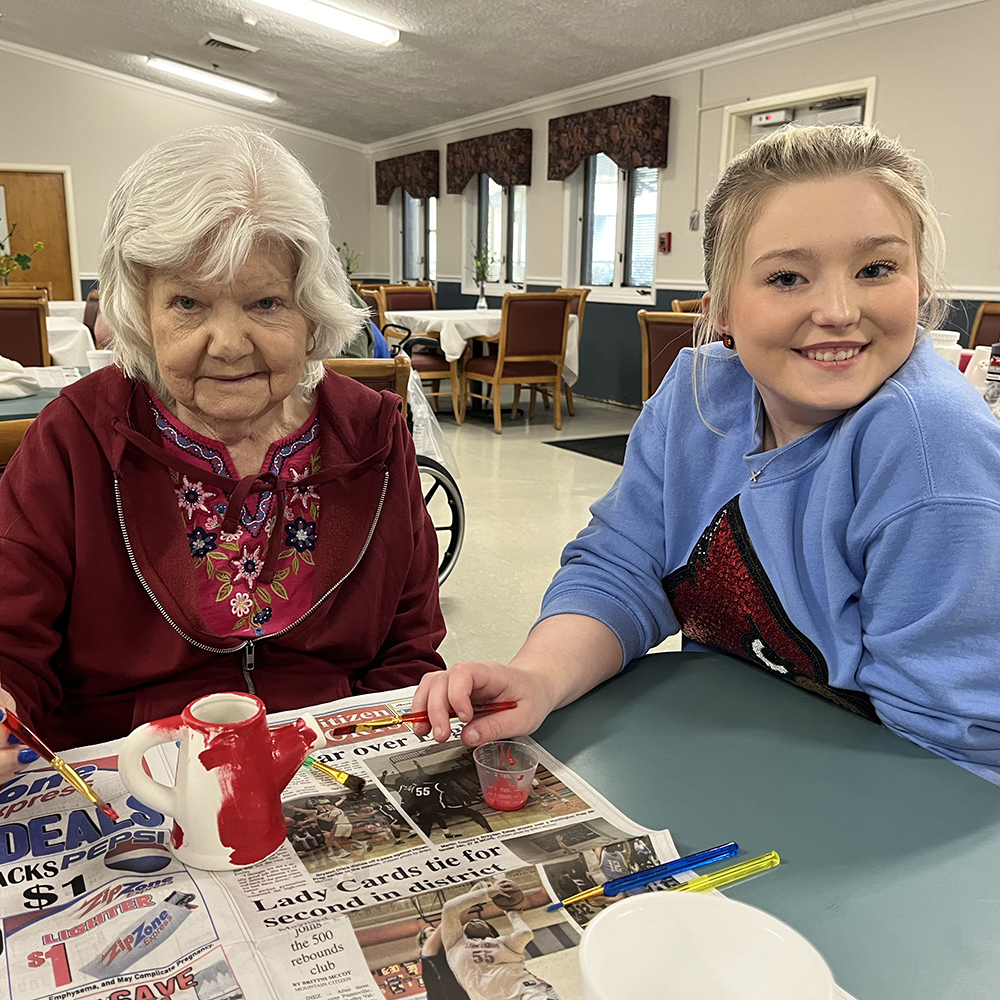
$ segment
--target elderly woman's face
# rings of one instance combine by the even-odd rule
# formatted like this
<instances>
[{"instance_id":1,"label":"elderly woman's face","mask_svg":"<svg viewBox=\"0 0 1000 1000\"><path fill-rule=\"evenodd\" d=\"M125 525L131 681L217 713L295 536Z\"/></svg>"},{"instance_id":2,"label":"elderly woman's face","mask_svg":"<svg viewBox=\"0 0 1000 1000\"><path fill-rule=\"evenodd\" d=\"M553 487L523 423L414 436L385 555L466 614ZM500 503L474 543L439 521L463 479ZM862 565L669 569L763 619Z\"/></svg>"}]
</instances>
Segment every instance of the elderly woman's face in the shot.
<instances>
[{"instance_id":1,"label":"elderly woman's face","mask_svg":"<svg viewBox=\"0 0 1000 1000\"><path fill-rule=\"evenodd\" d=\"M147 303L154 351L163 381L179 406L208 423L252 421L282 402L297 385L303 373L310 323L293 303L295 264L291 252L277 245L259 245L250 255L231 284L202 284L181 273L156 272L149 281Z\"/></svg>"}]
</instances>

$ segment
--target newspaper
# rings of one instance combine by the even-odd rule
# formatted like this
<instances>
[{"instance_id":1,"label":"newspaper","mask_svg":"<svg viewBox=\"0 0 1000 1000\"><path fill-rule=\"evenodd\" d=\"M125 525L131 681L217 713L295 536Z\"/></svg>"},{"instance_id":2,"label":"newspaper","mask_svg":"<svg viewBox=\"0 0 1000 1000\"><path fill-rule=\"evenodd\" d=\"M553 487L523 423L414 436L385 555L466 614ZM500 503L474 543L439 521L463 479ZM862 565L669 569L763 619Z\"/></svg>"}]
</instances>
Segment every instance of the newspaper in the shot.
<instances>
[{"instance_id":1,"label":"newspaper","mask_svg":"<svg viewBox=\"0 0 1000 1000\"><path fill-rule=\"evenodd\" d=\"M115 808L122 819L114 824L38 761L0 788L0 903L2 910L2 997L35 1000L45 997L81 1000L383 1000L467 996L471 999L578 1000L582 993L576 949L583 928L609 901L603 896L549 913L549 902L679 856L668 832L640 828L536 744L540 762L528 804L516 812L494 812L483 801L470 751L456 738L440 745L401 726L336 738L314 756L366 780L358 794L313 769L301 768L282 796L289 838L273 856L249 868L217 874L183 866L168 851L171 820L130 796L117 775L117 742L63 754ZM407 711L412 689L320 706L312 711L324 729ZM178 748L171 742L146 753L153 779L172 784ZM511 910L497 904L495 882L512 881L524 898L510 897ZM295 712L272 717L274 725L297 717Z\"/></svg>"}]
</instances>

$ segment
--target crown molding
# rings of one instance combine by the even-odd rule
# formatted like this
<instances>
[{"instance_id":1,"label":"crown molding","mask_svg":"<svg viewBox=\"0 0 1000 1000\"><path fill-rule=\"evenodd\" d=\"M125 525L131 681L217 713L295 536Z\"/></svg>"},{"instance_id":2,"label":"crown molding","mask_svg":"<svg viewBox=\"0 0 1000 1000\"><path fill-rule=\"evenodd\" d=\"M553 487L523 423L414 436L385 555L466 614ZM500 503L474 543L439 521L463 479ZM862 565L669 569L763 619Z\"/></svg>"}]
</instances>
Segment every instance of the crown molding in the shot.
<instances>
[{"instance_id":1,"label":"crown molding","mask_svg":"<svg viewBox=\"0 0 1000 1000\"><path fill-rule=\"evenodd\" d=\"M363 154L367 153L365 145L345 138L258 113L239 106L194 94L123 73L63 56L0 39L0 52L7 52L47 63L146 91L181 100L197 106L240 116L266 125Z\"/></svg>"},{"instance_id":2,"label":"crown molding","mask_svg":"<svg viewBox=\"0 0 1000 1000\"><path fill-rule=\"evenodd\" d=\"M887 0L882 2L828 16L686 55L527 100L370 144L364 149L367 155L380 155L403 146L451 136L463 131L488 127L529 114L548 111L594 98L603 98L617 91L662 83L664 79L795 46L868 28L981 3L987 0Z\"/></svg>"}]
</instances>

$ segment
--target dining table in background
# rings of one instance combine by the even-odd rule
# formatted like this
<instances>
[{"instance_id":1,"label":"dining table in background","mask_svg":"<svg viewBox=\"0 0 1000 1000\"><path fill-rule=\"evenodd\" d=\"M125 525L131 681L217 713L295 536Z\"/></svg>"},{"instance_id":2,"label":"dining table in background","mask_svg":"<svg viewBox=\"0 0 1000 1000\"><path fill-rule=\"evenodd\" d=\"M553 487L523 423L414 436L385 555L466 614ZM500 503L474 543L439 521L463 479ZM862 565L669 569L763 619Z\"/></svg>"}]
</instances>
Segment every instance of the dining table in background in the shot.
<instances>
[{"instance_id":1,"label":"dining table in background","mask_svg":"<svg viewBox=\"0 0 1000 1000\"><path fill-rule=\"evenodd\" d=\"M408 328L414 336L438 332L442 351L449 362L461 359L468 341L478 338L495 337L500 331L502 309L390 311L385 313L386 322ZM570 387L576 383L579 372L579 325L577 316L571 314L569 318L566 352L563 371L563 379Z\"/></svg>"},{"instance_id":2,"label":"dining table in background","mask_svg":"<svg viewBox=\"0 0 1000 1000\"><path fill-rule=\"evenodd\" d=\"M61 317L73 319L82 324L84 317L87 304L85 300L55 300L48 303L49 317Z\"/></svg>"},{"instance_id":3,"label":"dining table in background","mask_svg":"<svg viewBox=\"0 0 1000 1000\"><path fill-rule=\"evenodd\" d=\"M83 323L69 316L53 315L49 314L46 322L49 351L53 364L67 366L84 366L88 364L87 352L95 349L94 341L89 330Z\"/></svg>"}]
</instances>

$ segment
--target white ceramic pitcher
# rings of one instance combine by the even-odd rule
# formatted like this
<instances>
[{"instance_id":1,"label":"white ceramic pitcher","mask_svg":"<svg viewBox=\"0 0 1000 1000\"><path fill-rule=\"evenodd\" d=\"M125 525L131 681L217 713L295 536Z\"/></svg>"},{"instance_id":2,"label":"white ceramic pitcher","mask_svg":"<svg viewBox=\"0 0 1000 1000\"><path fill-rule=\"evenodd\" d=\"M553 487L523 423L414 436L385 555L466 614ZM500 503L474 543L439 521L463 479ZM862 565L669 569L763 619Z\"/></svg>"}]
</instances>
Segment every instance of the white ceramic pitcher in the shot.
<instances>
[{"instance_id":1,"label":"white ceramic pitcher","mask_svg":"<svg viewBox=\"0 0 1000 1000\"><path fill-rule=\"evenodd\" d=\"M307 714L290 724L272 730L267 727L264 702L250 694L234 692L207 695L190 703L181 715L140 726L125 739L119 757L119 771L124 784L141 802L175 819L170 841L174 855L185 864L208 870L227 870L257 863L278 849L287 835L280 795L311 749L326 745L323 732L312 716ZM143 754L158 744L180 741L176 783L171 787L156 781L144 770Z\"/></svg>"}]
</instances>

